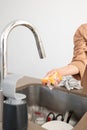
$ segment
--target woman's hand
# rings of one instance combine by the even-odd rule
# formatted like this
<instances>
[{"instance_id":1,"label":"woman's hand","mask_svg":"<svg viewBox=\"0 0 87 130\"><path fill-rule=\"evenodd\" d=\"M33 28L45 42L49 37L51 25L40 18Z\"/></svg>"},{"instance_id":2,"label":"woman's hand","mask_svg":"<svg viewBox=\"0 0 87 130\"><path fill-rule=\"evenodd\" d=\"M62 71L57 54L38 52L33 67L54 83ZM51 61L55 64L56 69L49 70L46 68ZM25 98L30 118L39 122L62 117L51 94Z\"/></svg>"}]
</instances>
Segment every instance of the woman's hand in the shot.
<instances>
[{"instance_id":1,"label":"woman's hand","mask_svg":"<svg viewBox=\"0 0 87 130\"><path fill-rule=\"evenodd\" d=\"M58 73L60 72L57 72L57 69L52 69L54 70L49 71L46 76L42 79L42 83L43 85L52 86L56 86L54 87L58 86L59 82L62 80L62 76Z\"/></svg>"},{"instance_id":2,"label":"woman's hand","mask_svg":"<svg viewBox=\"0 0 87 130\"><path fill-rule=\"evenodd\" d=\"M62 79L62 76L71 75L79 74L79 70L76 66L72 65L67 65L67 66L60 68L54 69L48 72L44 78L42 80L42 84L44 85L51 86L49 85L54 85L54 87L58 86L58 85Z\"/></svg>"},{"instance_id":3,"label":"woman's hand","mask_svg":"<svg viewBox=\"0 0 87 130\"><path fill-rule=\"evenodd\" d=\"M59 74L58 70L60 69L52 69L51 71L47 72L46 76L45 77L53 76L54 74L58 72Z\"/></svg>"}]
</instances>

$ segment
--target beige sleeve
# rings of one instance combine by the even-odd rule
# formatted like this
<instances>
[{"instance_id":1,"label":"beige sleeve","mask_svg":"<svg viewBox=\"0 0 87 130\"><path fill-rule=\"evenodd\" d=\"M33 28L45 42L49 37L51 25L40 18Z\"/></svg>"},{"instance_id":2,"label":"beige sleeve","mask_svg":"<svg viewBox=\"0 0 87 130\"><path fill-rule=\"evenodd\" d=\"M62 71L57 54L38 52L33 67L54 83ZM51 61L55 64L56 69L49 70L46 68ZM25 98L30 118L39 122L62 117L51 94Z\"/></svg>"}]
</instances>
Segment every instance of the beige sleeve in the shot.
<instances>
[{"instance_id":1,"label":"beige sleeve","mask_svg":"<svg viewBox=\"0 0 87 130\"><path fill-rule=\"evenodd\" d=\"M80 73L76 75L73 76L76 78L82 80L86 67L87 63L87 24L84 24L80 26L75 33L74 38L74 47L73 56L72 60L70 64L74 65L79 69Z\"/></svg>"}]
</instances>

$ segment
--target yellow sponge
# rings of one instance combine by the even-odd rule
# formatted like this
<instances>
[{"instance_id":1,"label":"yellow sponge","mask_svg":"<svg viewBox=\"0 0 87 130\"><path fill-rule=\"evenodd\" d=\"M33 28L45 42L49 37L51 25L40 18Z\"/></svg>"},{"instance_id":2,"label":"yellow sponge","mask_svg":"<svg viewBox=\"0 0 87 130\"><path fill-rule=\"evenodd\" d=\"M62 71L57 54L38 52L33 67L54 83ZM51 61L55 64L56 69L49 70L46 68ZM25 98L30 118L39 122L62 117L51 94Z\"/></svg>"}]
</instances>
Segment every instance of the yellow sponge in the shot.
<instances>
[{"instance_id":1,"label":"yellow sponge","mask_svg":"<svg viewBox=\"0 0 87 130\"><path fill-rule=\"evenodd\" d=\"M56 78L58 77L60 81L61 79L62 81L62 76L57 72L55 72L52 76L46 77L41 80L42 82L42 84L46 85L49 81L50 83L50 84L54 85L55 83Z\"/></svg>"}]
</instances>

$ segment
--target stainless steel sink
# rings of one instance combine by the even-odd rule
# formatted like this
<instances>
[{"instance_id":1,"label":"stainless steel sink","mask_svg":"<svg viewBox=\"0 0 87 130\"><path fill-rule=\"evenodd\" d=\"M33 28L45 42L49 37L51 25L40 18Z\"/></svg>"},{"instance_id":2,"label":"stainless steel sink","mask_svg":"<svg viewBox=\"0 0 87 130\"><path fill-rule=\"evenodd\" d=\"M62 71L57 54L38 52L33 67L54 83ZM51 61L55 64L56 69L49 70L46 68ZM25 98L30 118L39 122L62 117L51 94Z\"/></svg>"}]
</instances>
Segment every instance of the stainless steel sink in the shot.
<instances>
[{"instance_id":1,"label":"stainless steel sink","mask_svg":"<svg viewBox=\"0 0 87 130\"><path fill-rule=\"evenodd\" d=\"M75 116L78 122L80 119L87 110L87 98L85 97L83 97L79 95L71 93L66 92L68 91L63 91L56 88L52 90L51 90L47 87L45 87L39 84L37 84L35 85L25 86L27 87L23 89L18 92L23 93L27 95L27 100L28 108L32 106L39 106L47 108L48 110L60 113L66 113L66 111L70 111L71 110L73 111Z\"/></svg>"}]
</instances>

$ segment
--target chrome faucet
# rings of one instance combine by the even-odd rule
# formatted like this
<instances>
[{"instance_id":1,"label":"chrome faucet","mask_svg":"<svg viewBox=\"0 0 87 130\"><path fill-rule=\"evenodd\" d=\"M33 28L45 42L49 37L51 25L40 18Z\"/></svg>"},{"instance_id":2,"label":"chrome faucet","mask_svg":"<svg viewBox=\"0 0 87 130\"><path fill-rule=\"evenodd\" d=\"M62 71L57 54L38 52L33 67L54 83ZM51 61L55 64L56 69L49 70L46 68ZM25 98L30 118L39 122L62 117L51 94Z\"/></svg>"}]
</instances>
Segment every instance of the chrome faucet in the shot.
<instances>
[{"instance_id":1,"label":"chrome faucet","mask_svg":"<svg viewBox=\"0 0 87 130\"><path fill-rule=\"evenodd\" d=\"M3 32L1 36L1 55L0 53L1 57L1 63L0 78L1 78L0 81L1 79L0 83L2 81L7 74L7 40L8 36L12 29L16 27L17 26L21 26L19 25L24 26L31 30L33 34L36 41L36 43L38 51L40 58L44 58L45 56L44 48L43 47L42 42L38 33L36 29L31 24L26 21L18 20L19 21L14 21L10 23L12 24L9 24L5 30Z\"/></svg>"},{"instance_id":2,"label":"chrome faucet","mask_svg":"<svg viewBox=\"0 0 87 130\"><path fill-rule=\"evenodd\" d=\"M39 35L36 29L31 24L26 21L18 20L19 21L14 21L12 22L6 27L1 36L1 40L0 53L0 122L2 122L3 105L3 88L1 86L2 81L3 81L7 74L7 41L9 34L13 28L15 28L17 26L24 26L31 30L33 34L36 41L36 43L38 51L40 58L44 58L45 56L45 54L43 46Z\"/></svg>"}]
</instances>

